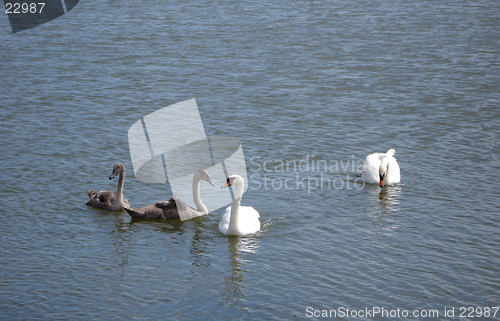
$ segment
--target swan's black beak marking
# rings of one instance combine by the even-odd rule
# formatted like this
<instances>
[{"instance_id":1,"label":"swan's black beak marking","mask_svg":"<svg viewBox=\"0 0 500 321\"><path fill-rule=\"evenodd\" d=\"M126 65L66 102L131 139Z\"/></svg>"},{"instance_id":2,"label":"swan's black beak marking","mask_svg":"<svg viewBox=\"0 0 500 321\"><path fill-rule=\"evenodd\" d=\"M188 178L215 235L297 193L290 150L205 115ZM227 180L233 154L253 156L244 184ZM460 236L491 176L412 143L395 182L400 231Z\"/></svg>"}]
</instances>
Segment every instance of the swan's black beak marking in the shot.
<instances>
[{"instance_id":1,"label":"swan's black beak marking","mask_svg":"<svg viewBox=\"0 0 500 321\"><path fill-rule=\"evenodd\" d=\"M225 187L231 186L231 183L229 178L227 178L226 184L224 184L221 188L221 189Z\"/></svg>"},{"instance_id":2,"label":"swan's black beak marking","mask_svg":"<svg viewBox=\"0 0 500 321\"><path fill-rule=\"evenodd\" d=\"M380 181L379 182L379 186L382 187L384 186L385 174L385 173L383 174L379 174Z\"/></svg>"}]
</instances>

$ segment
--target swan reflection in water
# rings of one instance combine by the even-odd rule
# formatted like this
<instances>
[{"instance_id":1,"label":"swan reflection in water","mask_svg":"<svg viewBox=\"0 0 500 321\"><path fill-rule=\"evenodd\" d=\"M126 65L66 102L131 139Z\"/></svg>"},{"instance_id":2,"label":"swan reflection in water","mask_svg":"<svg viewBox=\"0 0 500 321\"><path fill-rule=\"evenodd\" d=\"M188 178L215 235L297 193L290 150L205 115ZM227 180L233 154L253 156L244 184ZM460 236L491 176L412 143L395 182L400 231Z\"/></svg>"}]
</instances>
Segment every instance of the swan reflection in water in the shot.
<instances>
[{"instance_id":1,"label":"swan reflection in water","mask_svg":"<svg viewBox=\"0 0 500 321\"><path fill-rule=\"evenodd\" d=\"M394 186L388 186L384 188L381 189L379 195L379 199L381 203L382 208L386 208L386 210L391 211L395 211L399 210L398 206L399 204L399 200L401 193L401 185L398 185Z\"/></svg>"},{"instance_id":2,"label":"swan reflection in water","mask_svg":"<svg viewBox=\"0 0 500 321\"><path fill-rule=\"evenodd\" d=\"M259 247L257 239L253 238L244 238L235 236L233 237L228 237L228 242L231 261L231 276L224 278L224 290L223 297L229 301L239 301L243 296L242 290L243 286L243 279L244 273L248 271L244 269L244 264L250 262L242 258L242 253L257 253Z\"/></svg>"},{"instance_id":3,"label":"swan reflection in water","mask_svg":"<svg viewBox=\"0 0 500 321\"><path fill-rule=\"evenodd\" d=\"M397 215L400 209L400 201L402 189L402 185L385 186L382 189L376 185L365 185L364 189L369 195L369 200L373 207L373 211L371 215L378 223L379 228L383 231L383 234L392 233L390 232L399 226Z\"/></svg>"},{"instance_id":4,"label":"swan reflection in water","mask_svg":"<svg viewBox=\"0 0 500 321\"><path fill-rule=\"evenodd\" d=\"M383 214L390 212L399 211L399 206L400 198L402 190L402 185L397 185L385 186L381 188L375 185L367 185L363 189L369 194L369 198L373 204L378 203L378 207L379 211Z\"/></svg>"}]
</instances>

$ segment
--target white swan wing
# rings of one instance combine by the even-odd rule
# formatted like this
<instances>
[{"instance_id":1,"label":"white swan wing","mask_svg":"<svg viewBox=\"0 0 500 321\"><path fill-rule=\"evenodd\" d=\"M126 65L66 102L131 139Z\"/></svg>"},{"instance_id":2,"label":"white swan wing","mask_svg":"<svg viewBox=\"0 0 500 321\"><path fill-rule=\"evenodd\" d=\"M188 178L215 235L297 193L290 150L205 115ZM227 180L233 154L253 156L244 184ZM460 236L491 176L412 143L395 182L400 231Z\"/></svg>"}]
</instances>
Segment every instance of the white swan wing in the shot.
<instances>
[{"instance_id":1,"label":"white swan wing","mask_svg":"<svg viewBox=\"0 0 500 321\"><path fill-rule=\"evenodd\" d=\"M361 177L365 182L373 184L378 184L379 182L379 170L381 163L381 161L379 157L380 153L374 153L367 156L364 161L363 169Z\"/></svg>"},{"instance_id":2,"label":"white swan wing","mask_svg":"<svg viewBox=\"0 0 500 321\"><path fill-rule=\"evenodd\" d=\"M399 165L394 157L390 157L390 159L388 165L389 170L388 171L387 180L387 184L391 185L392 184L396 184L400 182L400 169Z\"/></svg>"},{"instance_id":3,"label":"white swan wing","mask_svg":"<svg viewBox=\"0 0 500 321\"><path fill-rule=\"evenodd\" d=\"M241 206L239 210L240 215L239 218L239 230L242 235L246 235L255 233L260 230L260 219L259 221L260 216L258 212L254 208L250 206Z\"/></svg>"},{"instance_id":4,"label":"white swan wing","mask_svg":"<svg viewBox=\"0 0 500 321\"><path fill-rule=\"evenodd\" d=\"M231 206L227 208L226 208L225 212L219 224L219 230L222 234L227 235L230 221L231 213Z\"/></svg>"}]
</instances>

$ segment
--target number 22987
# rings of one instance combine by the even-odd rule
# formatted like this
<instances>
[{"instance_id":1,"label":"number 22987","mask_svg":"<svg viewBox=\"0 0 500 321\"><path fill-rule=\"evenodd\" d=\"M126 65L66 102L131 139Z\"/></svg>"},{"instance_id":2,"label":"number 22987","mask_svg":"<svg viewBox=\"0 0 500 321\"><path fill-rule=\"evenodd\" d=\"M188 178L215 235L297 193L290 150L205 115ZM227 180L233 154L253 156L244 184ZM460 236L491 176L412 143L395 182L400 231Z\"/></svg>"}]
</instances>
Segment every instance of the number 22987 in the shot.
<instances>
[{"instance_id":1,"label":"number 22987","mask_svg":"<svg viewBox=\"0 0 500 321\"><path fill-rule=\"evenodd\" d=\"M37 13L41 13L45 4L46 3L5 3L6 9L6 13L9 14L17 14L19 13L24 14L31 13L33 14Z\"/></svg>"}]
</instances>

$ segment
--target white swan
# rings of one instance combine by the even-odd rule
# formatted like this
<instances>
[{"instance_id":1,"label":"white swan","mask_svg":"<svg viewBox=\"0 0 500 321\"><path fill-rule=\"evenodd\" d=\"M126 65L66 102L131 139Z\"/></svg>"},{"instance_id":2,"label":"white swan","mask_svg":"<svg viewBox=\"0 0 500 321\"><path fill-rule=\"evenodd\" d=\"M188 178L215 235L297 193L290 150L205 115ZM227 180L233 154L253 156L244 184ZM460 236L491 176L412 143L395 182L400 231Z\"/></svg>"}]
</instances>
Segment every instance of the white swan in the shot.
<instances>
[{"instance_id":1,"label":"white swan","mask_svg":"<svg viewBox=\"0 0 500 321\"><path fill-rule=\"evenodd\" d=\"M216 185L213 183L209 174L206 170L199 169L195 173L193 177L192 189L193 191L193 199L195 204L197 208L195 209L190 206L177 197L178 196L174 194L173 198L175 201L176 206L179 213L179 217L181 220L185 220L197 217L203 216L209 213L207 208L201 200L200 193L200 180L204 180L213 186Z\"/></svg>"},{"instance_id":2,"label":"white swan","mask_svg":"<svg viewBox=\"0 0 500 321\"><path fill-rule=\"evenodd\" d=\"M184 220L208 214L208 210L201 200L200 195L200 181L205 180L213 186L216 186L212 181L208 172L201 169L196 171L193 177L193 199L198 209L194 209L175 196L167 201L161 201L152 205L148 205L142 208L123 208L128 212L131 217L141 219L179 219Z\"/></svg>"},{"instance_id":3,"label":"white swan","mask_svg":"<svg viewBox=\"0 0 500 321\"><path fill-rule=\"evenodd\" d=\"M388 185L395 184L400 182L400 169L398 164L394 156L396 152L395 149L390 149L385 153L373 153L367 156L364 162L362 174L361 176L364 181L368 183L377 184L381 187Z\"/></svg>"},{"instance_id":4,"label":"white swan","mask_svg":"<svg viewBox=\"0 0 500 321\"><path fill-rule=\"evenodd\" d=\"M234 174L229 177L226 184L221 187L233 186L234 199L231 206L227 208L219 224L219 230L222 234L234 236L239 236L252 234L260 230L259 214L253 207L247 206L240 206L244 187L244 181L241 176Z\"/></svg>"},{"instance_id":5,"label":"white swan","mask_svg":"<svg viewBox=\"0 0 500 321\"><path fill-rule=\"evenodd\" d=\"M130 206L128 201L123 195L123 188L125 177L125 168L123 164L119 163L114 166L112 174L109 178L110 180L119 174L119 178L117 190L116 192L112 191L97 191L87 190L88 195L89 199L86 204L93 207L106 210L110 210L115 211L122 210L122 207L127 208Z\"/></svg>"}]
</instances>

